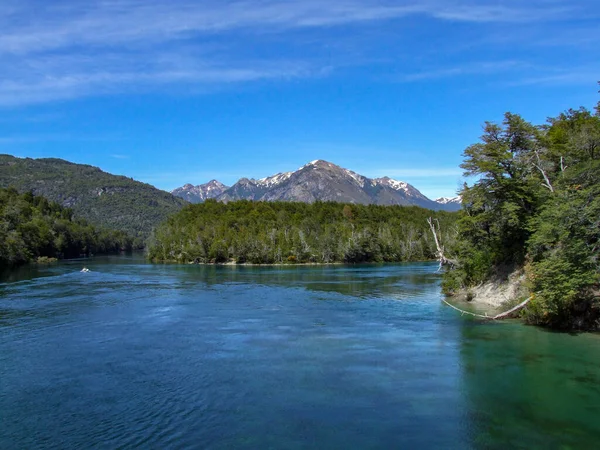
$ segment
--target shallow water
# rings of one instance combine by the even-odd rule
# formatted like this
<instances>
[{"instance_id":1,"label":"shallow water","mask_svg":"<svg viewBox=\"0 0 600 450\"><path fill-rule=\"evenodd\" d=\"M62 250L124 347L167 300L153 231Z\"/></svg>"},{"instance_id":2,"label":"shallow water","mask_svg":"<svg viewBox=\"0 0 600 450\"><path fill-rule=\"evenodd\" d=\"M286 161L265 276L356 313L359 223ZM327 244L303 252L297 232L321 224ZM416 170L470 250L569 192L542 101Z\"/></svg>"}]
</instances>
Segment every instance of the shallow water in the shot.
<instances>
[{"instance_id":1,"label":"shallow water","mask_svg":"<svg viewBox=\"0 0 600 450\"><path fill-rule=\"evenodd\" d=\"M434 264L346 266L258 267L151 265L136 257L112 257L27 268L5 275L0 285L0 448L559 448L597 448L600 435L600 336L556 334L512 322L482 324L454 311L440 301L439 279ZM79 273L84 264L93 272Z\"/></svg>"}]
</instances>

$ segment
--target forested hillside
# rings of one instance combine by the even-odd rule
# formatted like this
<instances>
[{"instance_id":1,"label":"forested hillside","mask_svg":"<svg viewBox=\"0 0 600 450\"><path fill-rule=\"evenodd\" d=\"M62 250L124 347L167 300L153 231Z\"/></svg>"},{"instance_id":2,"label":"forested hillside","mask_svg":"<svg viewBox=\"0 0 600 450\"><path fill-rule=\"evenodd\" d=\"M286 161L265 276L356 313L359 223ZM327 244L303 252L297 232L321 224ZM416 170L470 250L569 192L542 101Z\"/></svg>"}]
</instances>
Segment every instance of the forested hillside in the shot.
<instances>
[{"instance_id":1,"label":"forested hillside","mask_svg":"<svg viewBox=\"0 0 600 450\"><path fill-rule=\"evenodd\" d=\"M74 219L72 211L63 207L40 196L34 196L30 193L20 194L14 189L0 189L0 266L10 266L25 263L40 257L60 258L76 257L82 254L116 252L123 249L131 249L131 239L123 232L97 229L82 219Z\"/></svg>"},{"instance_id":2,"label":"forested hillside","mask_svg":"<svg viewBox=\"0 0 600 450\"><path fill-rule=\"evenodd\" d=\"M465 149L463 167L467 174L478 177L478 181L462 190L463 210L458 224L459 238L452 250L458 261L456 267L445 275L444 288L448 294L472 286L494 277L502 277L516 269L523 269L532 295L526 314L528 322L559 328L577 328L596 329L600 327L600 103L594 114L583 108L567 111L539 126L533 125L518 115L507 113L502 124L487 123L481 141Z\"/></svg>"},{"instance_id":3,"label":"forested hillside","mask_svg":"<svg viewBox=\"0 0 600 450\"><path fill-rule=\"evenodd\" d=\"M98 226L125 231L131 235L139 238L138 242L146 238L152 229L169 215L178 211L186 202L154 187L123 176L112 175L92 166L71 163L60 159L42 159L18 158L8 155L0 155L0 187L14 187L20 192L32 192L36 195L41 195L66 207L72 209L75 217L83 218Z\"/></svg>"},{"instance_id":4,"label":"forested hillside","mask_svg":"<svg viewBox=\"0 0 600 450\"><path fill-rule=\"evenodd\" d=\"M410 261L431 259L435 257L435 246L426 219L433 214L440 222L442 230L446 230L445 239L451 240L456 213L435 212L417 207L354 205L325 202L306 203L237 201L224 204L209 199L205 204L190 205L169 219L156 230L149 247L149 257L157 261L168 261L214 263L228 262L265 264L274 263L322 263L343 262Z\"/></svg>"}]
</instances>

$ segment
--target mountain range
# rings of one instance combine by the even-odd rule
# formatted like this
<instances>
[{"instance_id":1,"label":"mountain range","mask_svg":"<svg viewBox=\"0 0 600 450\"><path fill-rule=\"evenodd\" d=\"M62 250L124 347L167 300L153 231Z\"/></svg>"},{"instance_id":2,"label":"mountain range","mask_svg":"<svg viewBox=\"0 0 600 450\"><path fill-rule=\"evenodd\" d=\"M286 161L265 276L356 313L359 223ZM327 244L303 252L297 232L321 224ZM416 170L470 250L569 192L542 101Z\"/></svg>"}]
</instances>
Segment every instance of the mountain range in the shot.
<instances>
[{"instance_id":1,"label":"mountain range","mask_svg":"<svg viewBox=\"0 0 600 450\"><path fill-rule=\"evenodd\" d=\"M209 199L226 202L238 200L271 201L294 201L310 203L317 201L333 201L345 203L388 205L418 206L435 210L457 211L462 206L460 197L444 197L434 200L429 199L413 186L408 183L387 177L372 179L323 160L315 160L292 172L286 172L260 179L242 178L233 185L229 187L215 180L199 185L187 184L172 191L173 195L180 197L192 203L199 203Z\"/></svg>"},{"instance_id":2,"label":"mountain range","mask_svg":"<svg viewBox=\"0 0 600 450\"><path fill-rule=\"evenodd\" d=\"M188 184L169 193L128 177L110 174L90 165L77 164L57 158L20 158L0 153L0 187L12 187L21 193L28 192L45 197L73 210L75 217L85 219L96 226L123 231L142 240L146 239L154 228L168 217L183 208L187 202L198 203L211 199L226 202L240 199L270 201L296 201L310 203L318 200L351 203L389 205L415 205L431 209L452 211L460 208L460 198L442 198L435 201L429 199L408 183L397 181L387 177L371 179L322 160L313 161L293 172L281 173L258 180L243 178L230 187L215 180L199 186Z\"/></svg>"}]
</instances>

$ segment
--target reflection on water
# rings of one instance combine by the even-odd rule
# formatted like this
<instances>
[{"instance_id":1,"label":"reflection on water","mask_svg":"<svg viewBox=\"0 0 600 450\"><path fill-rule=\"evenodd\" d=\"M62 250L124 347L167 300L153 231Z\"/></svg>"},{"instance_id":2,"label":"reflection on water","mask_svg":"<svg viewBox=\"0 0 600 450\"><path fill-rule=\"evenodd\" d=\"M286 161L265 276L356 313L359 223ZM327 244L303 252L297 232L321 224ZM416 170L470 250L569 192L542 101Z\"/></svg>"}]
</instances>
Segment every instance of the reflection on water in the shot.
<instances>
[{"instance_id":1,"label":"reflection on water","mask_svg":"<svg viewBox=\"0 0 600 450\"><path fill-rule=\"evenodd\" d=\"M549 333L515 323L483 324L462 316L441 303L435 264L269 267L149 265L136 255L66 262L24 269L0 285L0 448L79 448L83 447L220 448L559 448L561 444L590 449L599 433L599 372L600 340L594 335L570 336ZM78 272L84 265L92 271L86 274Z\"/></svg>"}]
</instances>

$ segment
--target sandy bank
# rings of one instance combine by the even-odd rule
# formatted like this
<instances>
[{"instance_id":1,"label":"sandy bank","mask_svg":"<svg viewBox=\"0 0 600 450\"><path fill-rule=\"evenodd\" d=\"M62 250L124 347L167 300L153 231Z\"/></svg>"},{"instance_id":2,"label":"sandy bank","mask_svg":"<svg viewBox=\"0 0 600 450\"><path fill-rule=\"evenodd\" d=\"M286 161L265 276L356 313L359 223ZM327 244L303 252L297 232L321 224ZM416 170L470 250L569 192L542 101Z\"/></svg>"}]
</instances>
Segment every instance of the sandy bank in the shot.
<instances>
[{"instance_id":1,"label":"sandy bank","mask_svg":"<svg viewBox=\"0 0 600 450\"><path fill-rule=\"evenodd\" d=\"M460 292L456 297L460 300L465 300L476 303L495 307L499 307L503 305L528 296L529 294L525 284L525 275L523 269L518 269L506 277L498 278Z\"/></svg>"}]
</instances>

